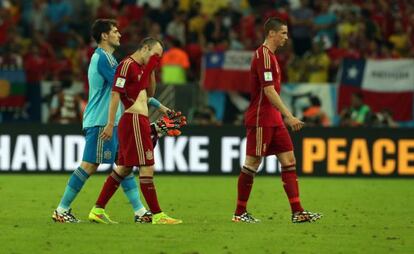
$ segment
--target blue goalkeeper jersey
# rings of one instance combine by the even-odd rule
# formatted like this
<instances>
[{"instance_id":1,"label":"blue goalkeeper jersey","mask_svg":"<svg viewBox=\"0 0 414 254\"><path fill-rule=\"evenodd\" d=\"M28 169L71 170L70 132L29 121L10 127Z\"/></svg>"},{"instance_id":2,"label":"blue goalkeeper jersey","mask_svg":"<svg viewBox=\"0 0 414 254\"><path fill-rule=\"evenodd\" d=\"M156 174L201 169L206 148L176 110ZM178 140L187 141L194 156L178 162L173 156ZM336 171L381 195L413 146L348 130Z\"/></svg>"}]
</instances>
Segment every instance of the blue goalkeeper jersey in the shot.
<instances>
[{"instance_id":1,"label":"blue goalkeeper jersey","mask_svg":"<svg viewBox=\"0 0 414 254\"><path fill-rule=\"evenodd\" d=\"M83 128L98 126L103 126L107 124L109 106L111 95L113 80L118 63L111 53L106 52L101 48L97 48L91 58L88 70L89 93L88 102L83 117ZM117 111L114 125L117 126L122 113L121 104L120 104Z\"/></svg>"}]
</instances>

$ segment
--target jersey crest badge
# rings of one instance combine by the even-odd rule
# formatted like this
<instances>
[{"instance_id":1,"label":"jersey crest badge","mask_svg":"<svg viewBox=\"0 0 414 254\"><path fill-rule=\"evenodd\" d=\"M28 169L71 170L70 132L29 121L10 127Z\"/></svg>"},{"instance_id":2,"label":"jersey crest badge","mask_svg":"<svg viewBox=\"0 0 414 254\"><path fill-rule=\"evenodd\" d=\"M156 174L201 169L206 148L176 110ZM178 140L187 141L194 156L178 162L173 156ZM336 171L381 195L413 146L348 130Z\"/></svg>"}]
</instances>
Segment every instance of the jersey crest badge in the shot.
<instances>
[{"instance_id":1,"label":"jersey crest badge","mask_svg":"<svg viewBox=\"0 0 414 254\"><path fill-rule=\"evenodd\" d=\"M111 159L111 155L112 155L111 151L105 151L104 154L104 159L108 160Z\"/></svg>"},{"instance_id":2,"label":"jersey crest badge","mask_svg":"<svg viewBox=\"0 0 414 254\"><path fill-rule=\"evenodd\" d=\"M147 150L145 154L146 155L146 159L148 160L152 160L153 158L153 152L149 150Z\"/></svg>"}]
</instances>

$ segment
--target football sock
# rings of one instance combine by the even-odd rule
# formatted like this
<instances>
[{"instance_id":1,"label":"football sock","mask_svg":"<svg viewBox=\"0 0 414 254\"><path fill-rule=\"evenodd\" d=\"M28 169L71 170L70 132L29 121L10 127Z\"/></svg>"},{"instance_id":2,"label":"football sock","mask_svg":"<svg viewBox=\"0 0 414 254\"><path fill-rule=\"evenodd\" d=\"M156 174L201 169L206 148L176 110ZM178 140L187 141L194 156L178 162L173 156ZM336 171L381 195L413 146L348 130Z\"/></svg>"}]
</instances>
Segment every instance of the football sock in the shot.
<instances>
[{"instance_id":1,"label":"football sock","mask_svg":"<svg viewBox=\"0 0 414 254\"><path fill-rule=\"evenodd\" d=\"M109 176L108 176L106 180L99 196L96 202L96 206L104 209L106 205L118 188L123 179L123 178L114 171L113 170Z\"/></svg>"},{"instance_id":2,"label":"football sock","mask_svg":"<svg viewBox=\"0 0 414 254\"><path fill-rule=\"evenodd\" d=\"M291 207L292 213L299 212L303 211L304 210L301 205L299 195L299 190L297 177L295 168L295 164L294 164L286 166L282 166L282 170L281 177L282 175L283 186L288 198Z\"/></svg>"},{"instance_id":3,"label":"football sock","mask_svg":"<svg viewBox=\"0 0 414 254\"><path fill-rule=\"evenodd\" d=\"M134 212L136 213L142 209L143 207L145 211L146 211L140 199L140 195L138 189L137 183L134 176L134 173L129 174L131 175L126 176L122 182L121 183L122 189L123 187L124 192L133 208Z\"/></svg>"},{"instance_id":4,"label":"football sock","mask_svg":"<svg viewBox=\"0 0 414 254\"><path fill-rule=\"evenodd\" d=\"M255 171L245 166L243 166L240 173L238 180L238 195L236 211L235 210L235 215L240 215L246 212L247 201L248 201L251 190L252 189L253 181L255 175Z\"/></svg>"},{"instance_id":5,"label":"football sock","mask_svg":"<svg viewBox=\"0 0 414 254\"><path fill-rule=\"evenodd\" d=\"M89 177L85 170L84 170L80 167L78 167L72 174L70 177L66 187L62 198L57 209L59 213L61 213L68 210L71 204L76 197L79 192L82 188L84 184Z\"/></svg>"},{"instance_id":6,"label":"football sock","mask_svg":"<svg viewBox=\"0 0 414 254\"><path fill-rule=\"evenodd\" d=\"M154 214L160 213L161 211L158 201L155 187L153 181L153 177L151 176L140 176L140 185L141 191L149 207L150 211Z\"/></svg>"}]
</instances>

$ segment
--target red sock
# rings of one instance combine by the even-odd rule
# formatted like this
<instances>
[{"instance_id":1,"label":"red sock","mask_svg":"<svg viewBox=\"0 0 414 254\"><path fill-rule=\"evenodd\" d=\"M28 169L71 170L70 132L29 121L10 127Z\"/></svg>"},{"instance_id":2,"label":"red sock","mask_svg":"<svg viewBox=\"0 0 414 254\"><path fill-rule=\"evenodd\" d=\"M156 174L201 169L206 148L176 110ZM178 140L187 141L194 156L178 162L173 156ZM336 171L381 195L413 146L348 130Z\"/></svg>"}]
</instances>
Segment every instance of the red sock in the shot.
<instances>
[{"instance_id":1,"label":"red sock","mask_svg":"<svg viewBox=\"0 0 414 254\"><path fill-rule=\"evenodd\" d=\"M299 195L299 190L296 172L295 170L291 170L287 171L282 171L281 175L284 186L283 186L288 197L292 212L292 213L299 212L303 211L304 210L301 205ZM295 169L295 165L290 165L288 166L282 168L284 168Z\"/></svg>"},{"instance_id":2,"label":"red sock","mask_svg":"<svg viewBox=\"0 0 414 254\"><path fill-rule=\"evenodd\" d=\"M115 171L112 171L112 172L107 178L102 189L97 201L96 202L96 206L101 208L105 208L106 205L110 199L119 187L120 183L123 179L122 177L118 175Z\"/></svg>"},{"instance_id":3,"label":"red sock","mask_svg":"<svg viewBox=\"0 0 414 254\"><path fill-rule=\"evenodd\" d=\"M235 213L235 215L240 215L246 212L247 202L252 188L255 171L252 170L244 166L242 167L238 180L238 194L237 205Z\"/></svg>"},{"instance_id":4,"label":"red sock","mask_svg":"<svg viewBox=\"0 0 414 254\"><path fill-rule=\"evenodd\" d=\"M161 211L158 201L155 187L153 181L153 177L151 176L141 176L139 177L140 181L140 188L143 195L148 205L150 210L153 214L160 213Z\"/></svg>"}]
</instances>

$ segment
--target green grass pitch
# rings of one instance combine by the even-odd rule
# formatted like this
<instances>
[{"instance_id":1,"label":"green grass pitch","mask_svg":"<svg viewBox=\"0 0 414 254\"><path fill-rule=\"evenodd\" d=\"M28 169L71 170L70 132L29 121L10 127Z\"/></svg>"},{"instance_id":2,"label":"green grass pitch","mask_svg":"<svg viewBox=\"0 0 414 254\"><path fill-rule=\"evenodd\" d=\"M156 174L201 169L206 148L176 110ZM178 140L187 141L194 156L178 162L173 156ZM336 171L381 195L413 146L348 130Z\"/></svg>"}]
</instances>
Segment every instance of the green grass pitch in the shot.
<instances>
[{"instance_id":1,"label":"green grass pitch","mask_svg":"<svg viewBox=\"0 0 414 254\"><path fill-rule=\"evenodd\" d=\"M235 224L230 221L235 205L237 177L181 176L155 176L156 184L161 206L168 214L184 220L183 225L138 225L133 223L132 209L120 189L106 209L113 219L119 221L119 225L107 225L93 224L86 221L80 224L57 224L51 221L51 213L59 201L69 175L0 175L0 253L67 253L71 254L84 253L155 253L160 254L193 253L330 253L414 253L414 207L413 180L393 179L380 179L300 178L302 204L307 209L324 213L324 218L315 224L290 224L290 211L279 177L256 177L248 209L263 222L259 224ZM81 220L86 220L89 211L96 199L104 180L105 176L98 175L91 177L73 205L74 212Z\"/></svg>"}]
</instances>

